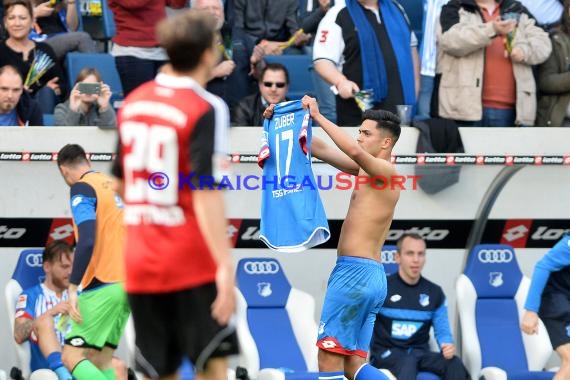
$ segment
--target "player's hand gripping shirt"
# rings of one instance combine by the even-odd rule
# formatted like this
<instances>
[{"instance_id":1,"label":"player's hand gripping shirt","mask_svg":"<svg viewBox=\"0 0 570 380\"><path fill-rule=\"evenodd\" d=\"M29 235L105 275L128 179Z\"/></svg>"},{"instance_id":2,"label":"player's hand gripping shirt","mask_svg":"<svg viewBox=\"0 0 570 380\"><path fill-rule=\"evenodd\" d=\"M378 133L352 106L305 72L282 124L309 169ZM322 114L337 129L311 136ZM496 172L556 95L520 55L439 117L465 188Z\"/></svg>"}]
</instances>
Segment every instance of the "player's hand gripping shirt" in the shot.
<instances>
[{"instance_id":1,"label":"player's hand gripping shirt","mask_svg":"<svg viewBox=\"0 0 570 380\"><path fill-rule=\"evenodd\" d=\"M283 252L299 252L325 242L329 239L330 233L327 220L312 171L310 149L312 137L311 125L312 121L308 111L303 110L300 100L276 104L272 120L265 119L262 144L258 159L259 164L263 169L261 219L261 227L260 238L269 248Z\"/></svg>"}]
</instances>

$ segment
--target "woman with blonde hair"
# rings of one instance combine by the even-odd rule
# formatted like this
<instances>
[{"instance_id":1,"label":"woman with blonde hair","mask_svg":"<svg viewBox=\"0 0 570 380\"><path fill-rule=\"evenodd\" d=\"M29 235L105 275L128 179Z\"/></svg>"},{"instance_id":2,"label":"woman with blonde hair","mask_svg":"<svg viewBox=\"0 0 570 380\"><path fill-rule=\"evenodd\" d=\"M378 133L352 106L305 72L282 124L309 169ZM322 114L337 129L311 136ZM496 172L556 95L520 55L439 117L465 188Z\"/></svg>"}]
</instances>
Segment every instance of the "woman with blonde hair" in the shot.
<instances>
[{"instance_id":1,"label":"woman with blonde hair","mask_svg":"<svg viewBox=\"0 0 570 380\"><path fill-rule=\"evenodd\" d=\"M84 68L79 73L69 98L66 102L58 104L55 109L54 120L56 126L97 126L101 128L116 128L116 116L114 111L110 104L110 100L112 93L109 86L102 81L100 74L97 69L91 68Z\"/></svg>"}]
</instances>

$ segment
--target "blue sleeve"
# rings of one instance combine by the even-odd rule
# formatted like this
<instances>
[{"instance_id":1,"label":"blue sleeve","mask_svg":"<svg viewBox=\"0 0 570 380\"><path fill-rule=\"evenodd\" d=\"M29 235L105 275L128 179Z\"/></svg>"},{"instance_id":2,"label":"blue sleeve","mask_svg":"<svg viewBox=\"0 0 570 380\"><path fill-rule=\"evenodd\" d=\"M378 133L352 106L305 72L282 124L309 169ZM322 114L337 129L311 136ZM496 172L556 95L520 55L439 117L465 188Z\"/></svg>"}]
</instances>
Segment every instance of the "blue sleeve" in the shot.
<instances>
[{"instance_id":1,"label":"blue sleeve","mask_svg":"<svg viewBox=\"0 0 570 380\"><path fill-rule=\"evenodd\" d=\"M72 215L78 230L78 238L70 282L75 285L79 284L91 259L95 241L96 221L96 204L97 206L96 194L93 188L87 184L79 182L71 187L71 205Z\"/></svg>"},{"instance_id":2,"label":"blue sleeve","mask_svg":"<svg viewBox=\"0 0 570 380\"><path fill-rule=\"evenodd\" d=\"M570 235L567 235L551 249L544 256L536 265L532 276L531 283L525 304L525 309L529 311L538 312L540 305L542 294L551 273L558 271L570 265Z\"/></svg>"},{"instance_id":3,"label":"blue sleeve","mask_svg":"<svg viewBox=\"0 0 570 380\"><path fill-rule=\"evenodd\" d=\"M96 220L96 208L97 202L95 190L89 185L82 182L74 184L71 188L71 208L72 216L76 225L78 226L82 223L88 220Z\"/></svg>"},{"instance_id":4,"label":"blue sleeve","mask_svg":"<svg viewBox=\"0 0 570 380\"><path fill-rule=\"evenodd\" d=\"M436 341L437 341L440 348L442 344L453 344L453 339L450 328L449 323L448 315L447 302L445 298L444 298L442 303L435 311L433 318L433 323Z\"/></svg>"}]
</instances>

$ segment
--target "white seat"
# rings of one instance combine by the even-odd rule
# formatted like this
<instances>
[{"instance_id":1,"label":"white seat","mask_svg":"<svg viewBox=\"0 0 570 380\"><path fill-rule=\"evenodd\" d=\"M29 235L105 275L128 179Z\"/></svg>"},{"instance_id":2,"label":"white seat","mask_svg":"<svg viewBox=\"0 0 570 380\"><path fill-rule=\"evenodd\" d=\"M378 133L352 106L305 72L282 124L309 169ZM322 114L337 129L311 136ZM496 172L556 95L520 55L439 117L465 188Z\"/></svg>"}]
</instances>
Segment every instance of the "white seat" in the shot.
<instances>
[{"instance_id":1,"label":"white seat","mask_svg":"<svg viewBox=\"0 0 570 380\"><path fill-rule=\"evenodd\" d=\"M473 379L477 379L481 376L488 380L501 380L522 378L551 379L555 373L542 371L552 353L549 337L543 324L539 322L539 332L535 335L527 335L521 332L520 323L524 312L523 307L530 283L529 279L523 275L518 265L513 247L505 245L477 245L471 252L464 271L458 279L456 285L458 314L460 319L462 339L462 356L465 364Z\"/></svg>"}]
</instances>

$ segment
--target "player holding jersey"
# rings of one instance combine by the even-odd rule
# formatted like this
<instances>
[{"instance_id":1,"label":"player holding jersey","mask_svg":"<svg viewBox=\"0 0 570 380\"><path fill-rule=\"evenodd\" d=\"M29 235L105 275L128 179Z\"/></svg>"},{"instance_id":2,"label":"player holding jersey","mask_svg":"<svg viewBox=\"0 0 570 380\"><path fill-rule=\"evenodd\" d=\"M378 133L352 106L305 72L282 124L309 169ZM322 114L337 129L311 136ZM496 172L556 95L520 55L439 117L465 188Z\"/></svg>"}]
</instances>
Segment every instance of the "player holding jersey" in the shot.
<instances>
[{"instance_id":1,"label":"player holding jersey","mask_svg":"<svg viewBox=\"0 0 570 380\"><path fill-rule=\"evenodd\" d=\"M359 182L352 194L348 212L342 227L337 250L338 256L336 265L330 276L324 302L317 341L320 372L331 372L329 378L340 378L344 375L351 380L387 379L385 375L366 362L375 319L386 296L386 278L380 257L381 248L389 230L400 192L398 186L387 186L385 190L376 190L381 183L371 184L372 178L378 175L390 179L398 174L390 162L392 149L400 135L400 119L395 115L386 111L368 110L364 114L356 141L339 127L325 118L320 112L316 99L306 96L302 100L303 106L309 109L311 117L329 136L339 149L329 146L322 140L314 137L311 150L312 155L347 173L358 175ZM264 117L272 117L274 105L269 105Z\"/></svg>"},{"instance_id":2,"label":"player holding jersey","mask_svg":"<svg viewBox=\"0 0 570 380\"><path fill-rule=\"evenodd\" d=\"M201 180L207 179L214 185L222 181L229 163L227 159L227 135L229 131L229 112L224 102L204 89L219 58L216 35L216 20L205 11L191 10L163 21L157 29L158 39L170 58L170 65L152 81L141 86L127 97L119 114L119 152L112 173L122 180L125 203L127 280L126 285L133 314L138 349L137 366L148 378L174 379L184 357L190 359L198 373L206 379L225 379L227 375L226 357L237 352L237 340L234 328L229 322L234 310L234 269L231 257L224 206L224 193L199 186ZM168 185L157 189L163 181L169 181Z\"/></svg>"},{"instance_id":3,"label":"player holding jersey","mask_svg":"<svg viewBox=\"0 0 570 380\"><path fill-rule=\"evenodd\" d=\"M70 187L71 209L76 239L77 243L68 292L69 302L69 315L72 319L70 331L65 335L65 344L62 355L64 363L76 380L102 380L115 379L112 363L113 353L120 340L130 312L123 286L124 279L122 202L112 189L112 180L106 175L92 170L83 147L75 144L67 144L58 153L57 163L64 180ZM82 290L78 296L78 287Z\"/></svg>"}]
</instances>

